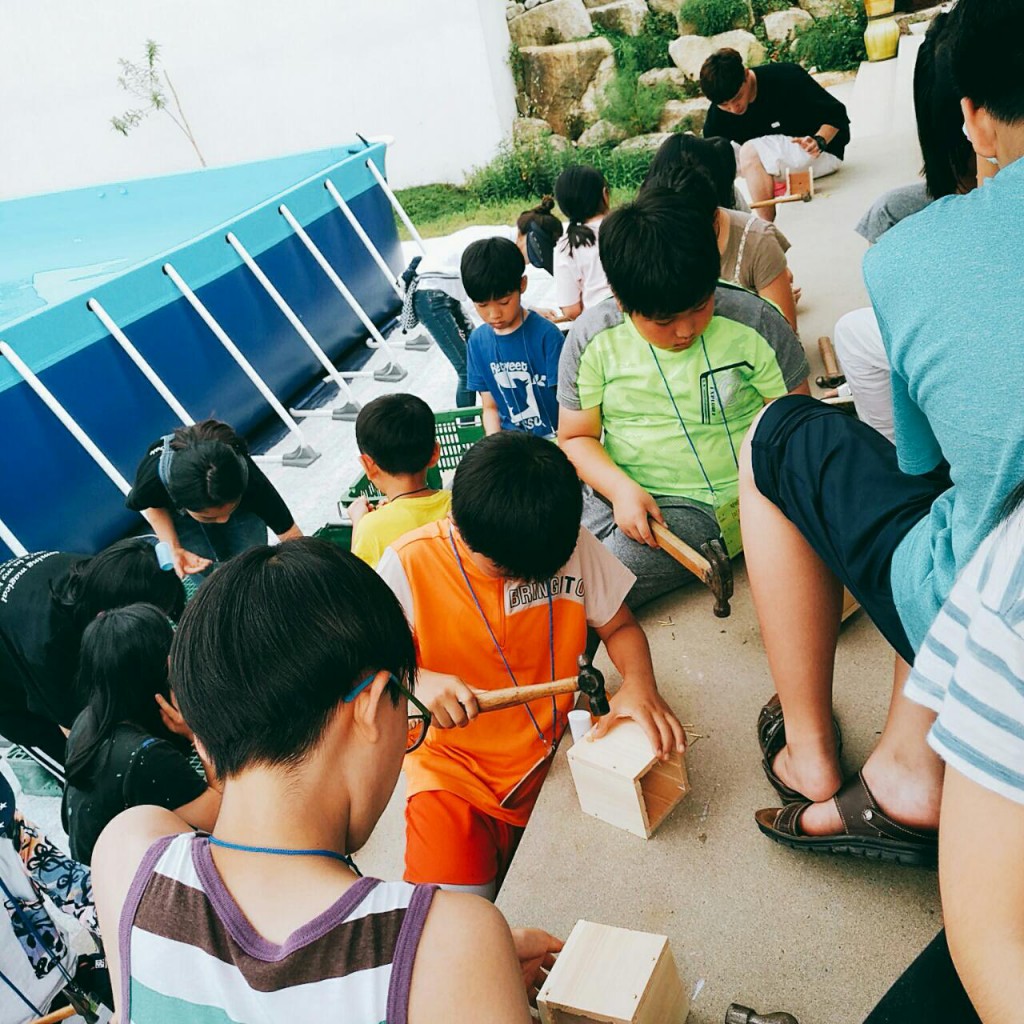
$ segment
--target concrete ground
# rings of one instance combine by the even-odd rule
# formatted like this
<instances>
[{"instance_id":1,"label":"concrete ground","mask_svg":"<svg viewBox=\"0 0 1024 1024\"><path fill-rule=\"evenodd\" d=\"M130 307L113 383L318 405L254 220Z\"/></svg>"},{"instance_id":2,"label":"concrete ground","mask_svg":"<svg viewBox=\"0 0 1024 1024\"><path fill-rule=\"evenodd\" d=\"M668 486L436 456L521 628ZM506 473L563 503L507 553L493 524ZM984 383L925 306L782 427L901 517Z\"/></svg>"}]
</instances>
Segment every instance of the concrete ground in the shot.
<instances>
[{"instance_id":1,"label":"concrete ground","mask_svg":"<svg viewBox=\"0 0 1024 1024\"><path fill-rule=\"evenodd\" d=\"M729 1003L736 1000L763 1010L787 1009L804 1024L857 1024L941 925L935 873L798 853L773 845L755 829L753 811L777 803L760 770L754 725L759 708L773 690L741 561L730 619L714 619L709 594L696 586L651 605L640 618L649 636L661 690L682 718L701 734L687 758L692 792L649 842L582 815L560 750L498 902L513 925L538 925L564 937L579 918L669 935L685 983L697 989L689 1024L720 1022ZM854 139L840 174L820 181L814 202L781 207L778 223L793 244L788 261L803 292L799 328L815 374L822 372L816 342L844 312L867 303L859 266L866 245L852 230L863 211L885 189L914 180L920 159L906 113L910 93L907 60L862 70L857 86L841 86L854 118ZM851 772L862 763L883 725L891 681L892 655L865 615L859 613L843 630L836 667L835 699L845 738L845 764ZM337 517L334 502L358 473L352 425L307 419L302 428L323 456L311 470L272 467L269 472L307 533ZM451 407L455 376L435 346L427 352L400 354L411 375L400 384L353 383L358 399L401 388L420 394L436 409ZM399 878L404 850L401 786L366 849L356 858L365 873ZM26 799L28 813L59 833L56 800ZM295 447L290 439L278 445L279 452ZM378 351L370 368L386 361Z\"/></svg>"}]
</instances>

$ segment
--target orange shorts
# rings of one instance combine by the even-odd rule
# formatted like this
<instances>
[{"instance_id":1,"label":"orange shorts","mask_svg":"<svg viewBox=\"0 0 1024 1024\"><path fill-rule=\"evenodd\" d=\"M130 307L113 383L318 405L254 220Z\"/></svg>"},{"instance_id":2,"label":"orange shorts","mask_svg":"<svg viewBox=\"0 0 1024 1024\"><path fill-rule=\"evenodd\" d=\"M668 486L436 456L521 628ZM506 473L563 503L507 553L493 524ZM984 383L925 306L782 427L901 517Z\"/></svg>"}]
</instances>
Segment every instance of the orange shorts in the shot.
<instances>
[{"instance_id":1,"label":"orange shorts","mask_svg":"<svg viewBox=\"0 0 1024 1024\"><path fill-rule=\"evenodd\" d=\"M477 886L495 882L499 887L509 867L524 830L491 817L458 796L445 791L429 791L416 794L406 802L406 829L405 880L409 882Z\"/></svg>"}]
</instances>

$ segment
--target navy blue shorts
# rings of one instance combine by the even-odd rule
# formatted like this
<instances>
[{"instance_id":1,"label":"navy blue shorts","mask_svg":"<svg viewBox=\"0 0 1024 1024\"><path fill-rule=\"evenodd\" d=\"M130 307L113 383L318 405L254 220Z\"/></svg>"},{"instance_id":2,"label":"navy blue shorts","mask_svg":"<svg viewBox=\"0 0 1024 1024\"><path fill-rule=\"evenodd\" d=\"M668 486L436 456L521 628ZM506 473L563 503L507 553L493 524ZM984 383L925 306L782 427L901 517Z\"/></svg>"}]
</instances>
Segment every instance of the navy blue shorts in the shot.
<instances>
[{"instance_id":1,"label":"navy blue shorts","mask_svg":"<svg viewBox=\"0 0 1024 1024\"><path fill-rule=\"evenodd\" d=\"M896 652L912 665L915 653L908 640L893 599L890 574L893 552L912 527L927 515L935 499L951 485L945 463L926 475L908 475L899 469L895 447L876 430L833 407L806 396L789 395L768 405L751 440L753 474L758 489L797 527L814 550L857 599Z\"/></svg>"}]
</instances>

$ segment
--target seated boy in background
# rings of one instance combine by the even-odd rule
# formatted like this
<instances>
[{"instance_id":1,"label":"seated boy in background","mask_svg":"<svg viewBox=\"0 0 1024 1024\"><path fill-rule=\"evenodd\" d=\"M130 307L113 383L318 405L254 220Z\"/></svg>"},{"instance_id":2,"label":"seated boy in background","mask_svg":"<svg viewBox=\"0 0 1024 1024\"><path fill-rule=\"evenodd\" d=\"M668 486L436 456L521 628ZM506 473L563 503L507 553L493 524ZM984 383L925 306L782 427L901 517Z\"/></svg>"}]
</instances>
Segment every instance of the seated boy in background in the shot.
<instances>
[{"instance_id":1,"label":"seated boy in background","mask_svg":"<svg viewBox=\"0 0 1024 1024\"><path fill-rule=\"evenodd\" d=\"M583 522L638 578L627 602L633 609L696 578L659 548L648 523L653 517L694 548L723 535L730 555L738 553L738 451L752 420L764 404L791 391L807 391L808 363L798 339L778 309L755 294L719 282L720 259L714 228L684 195L654 187L604 220L599 241L601 259L615 297L585 312L573 325L561 357L558 396L560 404L559 442L592 492L586 498Z\"/></svg>"},{"instance_id":2,"label":"seated boy in background","mask_svg":"<svg viewBox=\"0 0 1024 1024\"><path fill-rule=\"evenodd\" d=\"M348 855L362 848L389 801L408 746L416 657L408 623L392 593L364 563L325 541L307 538L241 553L216 572L185 611L171 653L170 672L183 715L225 784L221 809L212 835L196 834L175 813L153 806L133 808L113 820L100 837L93 859L93 877L120 1022L146 1024L173 1022L324 1020L434 1024L457 1020L529 1024L526 990L561 943L536 929L511 933L500 913L479 898L360 876Z\"/></svg>"},{"instance_id":3,"label":"seated boy in background","mask_svg":"<svg viewBox=\"0 0 1024 1024\"><path fill-rule=\"evenodd\" d=\"M522 295L527 285L524 257L514 242L499 237L474 242L464 252L461 263L462 283L484 323L473 331L467 345L467 386L481 394L484 425L488 434L503 430L519 430L553 438L557 430L558 410L556 391L559 358L564 339L561 331L540 314L523 308Z\"/></svg>"},{"instance_id":4,"label":"seated boy in background","mask_svg":"<svg viewBox=\"0 0 1024 1024\"><path fill-rule=\"evenodd\" d=\"M427 482L428 470L435 466L439 457L439 446L436 440L434 416L429 406L418 397L408 394L379 396L362 408L357 417L355 429L360 461L369 480L384 496L387 502L374 509L365 497L359 498L347 508L353 524L351 551L374 568L386 547L405 533L447 516L450 508L451 492L433 489Z\"/></svg>"},{"instance_id":5,"label":"seated boy in background","mask_svg":"<svg viewBox=\"0 0 1024 1024\"><path fill-rule=\"evenodd\" d=\"M623 681L596 729L600 736L619 718L634 718L642 727L659 757L684 750L685 734L677 718L658 693L646 637L623 602L634 577L580 525L582 494L573 466L558 447L541 438L519 432L502 432L482 439L465 454L453 479L451 520L428 525L396 542L384 554L377 569L399 598L412 625L417 648L418 693L434 717L426 742L406 759L407 803L406 880L432 882L493 898L509 866L576 698L572 694L543 699L480 716L475 689L497 689L577 676L577 657L586 650L588 625L598 633Z\"/></svg>"}]
</instances>

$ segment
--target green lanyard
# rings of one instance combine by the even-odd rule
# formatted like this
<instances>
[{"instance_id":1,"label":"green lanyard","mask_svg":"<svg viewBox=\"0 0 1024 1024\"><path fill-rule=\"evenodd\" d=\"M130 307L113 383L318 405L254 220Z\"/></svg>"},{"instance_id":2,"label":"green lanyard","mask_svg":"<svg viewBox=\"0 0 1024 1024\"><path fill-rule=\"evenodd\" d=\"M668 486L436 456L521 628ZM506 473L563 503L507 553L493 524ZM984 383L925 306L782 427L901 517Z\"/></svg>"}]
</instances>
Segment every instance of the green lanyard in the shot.
<instances>
[{"instance_id":1,"label":"green lanyard","mask_svg":"<svg viewBox=\"0 0 1024 1024\"><path fill-rule=\"evenodd\" d=\"M738 495L731 499L722 499L711 483L694 442L681 415L654 346L649 347L680 426L703 476L712 500L713 511L721 532L723 542L730 557L734 557L743 549L740 528ZM738 471L738 459L725 411L725 405L712 370L703 335L700 341L712 388L718 403L733 459Z\"/></svg>"}]
</instances>

